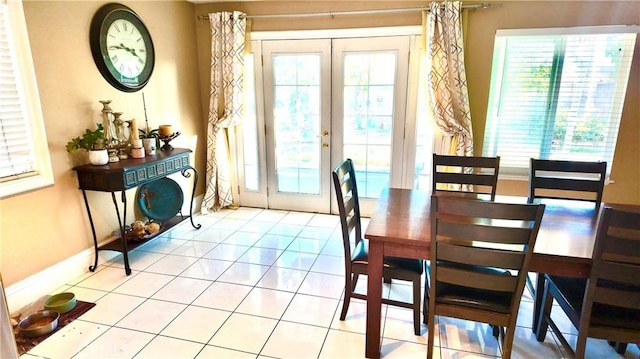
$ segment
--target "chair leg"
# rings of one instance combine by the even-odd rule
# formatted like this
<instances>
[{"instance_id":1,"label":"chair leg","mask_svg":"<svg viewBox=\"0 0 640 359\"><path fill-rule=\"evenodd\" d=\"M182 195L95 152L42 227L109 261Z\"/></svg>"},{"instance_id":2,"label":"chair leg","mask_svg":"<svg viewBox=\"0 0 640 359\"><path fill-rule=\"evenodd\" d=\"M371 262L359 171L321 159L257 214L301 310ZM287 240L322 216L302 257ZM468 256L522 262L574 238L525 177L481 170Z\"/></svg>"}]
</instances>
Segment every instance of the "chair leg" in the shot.
<instances>
[{"instance_id":1,"label":"chair leg","mask_svg":"<svg viewBox=\"0 0 640 359\"><path fill-rule=\"evenodd\" d=\"M352 294L357 284L358 278L359 278L359 274L357 273L355 273L352 280L351 289Z\"/></svg>"},{"instance_id":2,"label":"chair leg","mask_svg":"<svg viewBox=\"0 0 640 359\"><path fill-rule=\"evenodd\" d=\"M625 354L627 347L627 343L615 342L614 342L612 346L618 354L623 355Z\"/></svg>"},{"instance_id":3,"label":"chair leg","mask_svg":"<svg viewBox=\"0 0 640 359\"><path fill-rule=\"evenodd\" d=\"M535 287L529 273L528 272L525 278L525 282L526 286L533 298L535 298Z\"/></svg>"},{"instance_id":4,"label":"chair leg","mask_svg":"<svg viewBox=\"0 0 640 359\"><path fill-rule=\"evenodd\" d=\"M538 308L540 312L536 314L538 317L538 326L535 330L536 338L539 342L543 342L545 340L548 328L547 317L550 317L553 300L549 292L549 282L545 283L543 298L543 302L541 308Z\"/></svg>"},{"instance_id":5,"label":"chair leg","mask_svg":"<svg viewBox=\"0 0 640 359\"><path fill-rule=\"evenodd\" d=\"M349 305L352 294L358 279L358 273L354 274L352 280L351 274L345 275L345 292L344 296L342 309L340 317L340 320L343 321L345 320Z\"/></svg>"},{"instance_id":6,"label":"chair leg","mask_svg":"<svg viewBox=\"0 0 640 359\"><path fill-rule=\"evenodd\" d=\"M428 324L428 310L429 296L429 292L428 288L425 288L423 300L423 323Z\"/></svg>"},{"instance_id":7,"label":"chair leg","mask_svg":"<svg viewBox=\"0 0 640 359\"><path fill-rule=\"evenodd\" d=\"M579 333L576 341L575 358L579 359L583 359L585 358L586 350L586 346L587 336L583 333L581 334Z\"/></svg>"},{"instance_id":8,"label":"chair leg","mask_svg":"<svg viewBox=\"0 0 640 359\"><path fill-rule=\"evenodd\" d=\"M425 262L425 284L424 288L423 309L423 321L426 325L428 322L428 314L429 294L429 284L428 280L429 272L428 273L429 267L426 261Z\"/></svg>"},{"instance_id":9,"label":"chair leg","mask_svg":"<svg viewBox=\"0 0 640 359\"><path fill-rule=\"evenodd\" d=\"M492 334L497 340L499 339L500 331L500 327L495 325L491 325L492 329Z\"/></svg>"},{"instance_id":10,"label":"chair leg","mask_svg":"<svg viewBox=\"0 0 640 359\"><path fill-rule=\"evenodd\" d=\"M513 342L515 334L516 327L514 322L514 325L512 325L506 328L506 331L503 332L503 346L502 344L503 352L502 359L510 359L511 355ZM500 328L500 332L504 329Z\"/></svg>"},{"instance_id":11,"label":"chair leg","mask_svg":"<svg viewBox=\"0 0 640 359\"><path fill-rule=\"evenodd\" d=\"M414 333L417 336L419 336L421 331L420 317L421 297L421 276L419 276L413 280L413 311Z\"/></svg>"},{"instance_id":12,"label":"chair leg","mask_svg":"<svg viewBox=\"0 0 640 359\"><path fill-rule=\"evenodd\" d=\"M391 284L392 281L391 278L388 278L384 277L383 279L383 283L387 284Z\"/></svg>"},{"instance_id":13,"label":"chair leg","mask_svg":"<svg viewBox=\"0 0 640 359\"><path fill-rule=\"evenodd\" d=\"M433 356L433 351L435 339L435 333L436 329L435 322L435 315L431 313L431 314L428 315L428 340L427 355L427 359L431 359Z\"/></svg>"}]
</instances>

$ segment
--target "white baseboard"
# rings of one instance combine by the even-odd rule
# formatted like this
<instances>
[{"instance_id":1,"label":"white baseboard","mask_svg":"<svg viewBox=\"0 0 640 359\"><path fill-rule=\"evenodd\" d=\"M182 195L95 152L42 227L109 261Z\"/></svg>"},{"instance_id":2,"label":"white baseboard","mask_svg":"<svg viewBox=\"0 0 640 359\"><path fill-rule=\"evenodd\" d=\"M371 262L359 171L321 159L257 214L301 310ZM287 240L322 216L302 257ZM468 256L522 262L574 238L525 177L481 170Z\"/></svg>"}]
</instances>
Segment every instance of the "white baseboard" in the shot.
<instances>
[{"instance_id":1,"label":"white baseboard","mask_svg":"<svg viewBox=\"0 0 640 359\"><path fill-rule=\"evenodd\" d=\"M7 303L9 308L9 312L12 313L36 301L44 295L48 294L89 272L89 265L93 265L94 259L94 248L89 248L75 255L44 270L26 278L6 288ZM100 251L98 257L98 264L108 261L119 254L119 252L111 251Z\"/></svg>"},{"instance_id":2,"label":"white baseboard","mask_svg":"<svg viewBox=\"0 0 640 359\"><path fill-rule=\"evenodd\" d=\"M10 286L5 288L5 292L9 309L9 313L13 313L18 310L38 300L43 296L52 292L89 272L89 266L94 264L94 248L89 248L60 262L42 271L28 277ZM99 265L112 259L121 253L114 251L98 251L98 263ZM200 195L193 199L193 210L195 215L200 214L200 208L204 195ZM106 244L109 240L108 239L98 245ZM186 210L188 214L188 208Z\"/></svg>"}]
</instances>

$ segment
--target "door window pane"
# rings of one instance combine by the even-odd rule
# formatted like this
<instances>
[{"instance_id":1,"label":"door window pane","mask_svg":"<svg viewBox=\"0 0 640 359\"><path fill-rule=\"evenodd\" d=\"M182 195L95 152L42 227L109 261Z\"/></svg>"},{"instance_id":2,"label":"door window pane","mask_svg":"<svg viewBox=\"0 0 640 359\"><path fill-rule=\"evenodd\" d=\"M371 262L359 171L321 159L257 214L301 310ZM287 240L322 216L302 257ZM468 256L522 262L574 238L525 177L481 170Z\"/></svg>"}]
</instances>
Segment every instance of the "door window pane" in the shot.
<instances>
[{"instance_id":1,"label":"door window pane","mask_svg":"<svg viewBox=\"0 0 640 359\"><path fill-rule=\"evenodd\" d=\"M274 88L274 125L275 135L277 192L316 194L320 194L320 116L320 54L279 54L273 56Z\"/></svg>"},{"instance_id":2,"label":"door window pane","mask_svg":"<svg viewBox=\"0 0 640 359\"><path fill-rule=\"evenodd\" d=\"M343 157L352 159L357 172L359 195L363 197L376 198L384 187L388 186L391 166L393 125L393 117L395 93L396 53L387 51L381 52L353 52L344 54L343 93L343 111L344 115L343 130Z\"/></svg>"}]
</instances>

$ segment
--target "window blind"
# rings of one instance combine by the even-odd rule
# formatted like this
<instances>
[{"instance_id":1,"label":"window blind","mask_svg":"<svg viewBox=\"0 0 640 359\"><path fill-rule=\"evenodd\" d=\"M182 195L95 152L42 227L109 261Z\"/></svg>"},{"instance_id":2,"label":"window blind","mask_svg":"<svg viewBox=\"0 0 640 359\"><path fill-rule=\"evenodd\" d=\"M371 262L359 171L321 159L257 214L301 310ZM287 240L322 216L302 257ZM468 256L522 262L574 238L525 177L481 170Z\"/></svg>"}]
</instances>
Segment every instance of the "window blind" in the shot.
<instances>
[{"instance_id":1,"label":"window blind","mask_svg":"<svg viewBox=\"0 0 640 359\"><path fill-rule=\"evenodd\" d=\"M0 198L2 198L51 185L54 181L46 134L26 25L22 4L22 0L0 0Z\"/></svg>"},{"instance_id":2,"label":"window blind","mask_svg":"<svg viewBox=\"0 0 640 359\"><path fill-rule=\"evenodd\" d=\"M8 7L5 2L0 2L0 9L0 178L2 182L15 179L19 177L35 175L34 160L32 148L31 134L25 116L25 111L20 87L19 87L16 56L13 50L14 46L9 25L9 16Z\"/></svg>"},{"instance_id":3,"label":"window blind","mask_svg":"<svg viewBox=\"0 0 640 359\"><path fill-rule=\"evenodd\" d=\"M483 156L501 156L501 174L526 174L530 158L584 161L606 161L610 172L614 153L638 27L608 27L595 27L558 29L509 30L497 33L494 50L491 84L483 149Z\"/></svg>"}]
</instances>

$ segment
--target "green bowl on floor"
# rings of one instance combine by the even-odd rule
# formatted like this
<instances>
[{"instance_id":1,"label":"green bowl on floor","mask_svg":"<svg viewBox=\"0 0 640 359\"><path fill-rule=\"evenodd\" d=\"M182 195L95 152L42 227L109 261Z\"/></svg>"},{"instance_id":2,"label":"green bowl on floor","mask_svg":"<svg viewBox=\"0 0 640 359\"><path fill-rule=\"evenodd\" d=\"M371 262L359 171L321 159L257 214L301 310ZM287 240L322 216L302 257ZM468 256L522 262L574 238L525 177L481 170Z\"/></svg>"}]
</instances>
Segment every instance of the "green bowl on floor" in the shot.
<instances>
[{"instance_id":1,"label":"green bowl on floor","mask_svg":"<svg viewBox=\"0 0 640 359\"><path fill-rule=\"evenodd\" d=\"M64 292L53 295L44 302L44 309L49 310L55 311L61 314L71 311L76 305L76 301L75 294L70 292Z\"/></svg>"}]
</instances>

